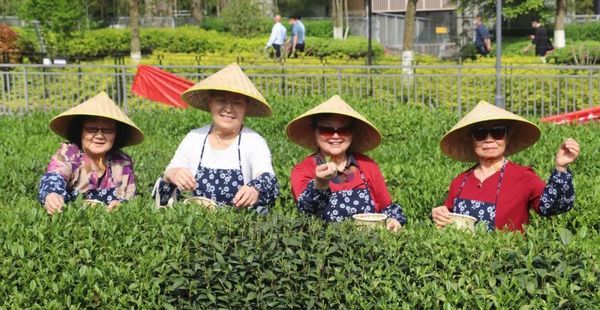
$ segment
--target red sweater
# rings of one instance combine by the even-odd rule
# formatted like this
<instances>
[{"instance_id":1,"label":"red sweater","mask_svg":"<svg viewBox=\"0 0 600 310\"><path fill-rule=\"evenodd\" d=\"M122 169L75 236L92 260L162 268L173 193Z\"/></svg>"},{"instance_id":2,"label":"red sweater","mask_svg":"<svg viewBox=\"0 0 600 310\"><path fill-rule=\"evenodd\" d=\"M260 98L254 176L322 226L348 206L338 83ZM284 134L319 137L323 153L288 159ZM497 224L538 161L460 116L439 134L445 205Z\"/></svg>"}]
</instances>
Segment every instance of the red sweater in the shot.
<instances>
[{"instance_id":1,"label":"red sweater","mask_svg":"<svg viewBox=\"0 0 600 310\"><path fill-rule=\"evenodd\" d=\"M497 229L501 229L505 228L512 231L517 230L523 231L523 225L529 223L529 209L534 209L538 214L540 211L540 198L544 190L546 183L529 167L524 167L509 161L506 165L504 177L500 189L496 211L495 225ZM486 179L482 184L473 173L469 176L460 195L462 199L480 200L486 202L494 203L496 195L500 173L499 171ZM453 180L450 186L448 196L444 204L451 212L453 209L453 202L457 195L461 184L468 171L462 173Z\"/></svg>"},{"instance_id":2,"label":"red sweater","mask_svg":"<svg viewBox=\"0 0 600 310\"><path fill-rule=\"evenodd\" d=\"M371 158L359 153L353 153L356 162L365 175L369 189L370 194L375 204L375 208L376 212L380 212L392 203L391 197L388 191L382 174L377 164ZM315 178L315 171L317 164L314 155L310 155L292 169L291 178L292 192L296 201L302 192L306 189L309 182ZM333 182L329 181L329 187L332 192L336 192L342 190L346 190L364 188L364 184L359 171L356 171L356 174L352 180L343 183L337 184Z\"/></svg>"}]
</instances>

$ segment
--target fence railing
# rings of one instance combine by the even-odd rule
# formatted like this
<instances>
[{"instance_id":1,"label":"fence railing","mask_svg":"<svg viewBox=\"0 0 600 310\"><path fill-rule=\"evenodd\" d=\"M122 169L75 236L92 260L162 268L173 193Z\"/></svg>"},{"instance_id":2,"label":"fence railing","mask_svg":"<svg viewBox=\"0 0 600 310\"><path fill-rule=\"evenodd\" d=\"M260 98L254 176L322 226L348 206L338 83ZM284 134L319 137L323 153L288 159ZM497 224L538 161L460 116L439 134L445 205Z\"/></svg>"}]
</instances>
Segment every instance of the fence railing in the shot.
<instances>
[{"instance_id":1,"label":"fence railing","mask_svg":"<svg viewBox=\"0 0 600 310\"><path fill-rule=\"evenodd\" d=\"M347 98L351 97L364 98L377 104L376 108L398 109L408 105L435 108L451 108L461 113L469 109L480 100L494 102L495 88L495 69L490 66L415 66L411 67L393 66L244 66L245 71L261 92L267 96L315 96L326 97L337 94ZM102 90L106 91L126 109L134 109L150 105L149 101L137 97L130 92L136 68L132 66L52 65L17 65L1 64L0 69L0 113L6 114L42 110L64 109L80 102ZM503 90L507 109L527 116L543 116L572 111L600 104L600 66L548 66L507 66L502 69ZM164 66L166 70L193 81L198 81L219 70L221 66Z\"/></svg>"}]
</instances>

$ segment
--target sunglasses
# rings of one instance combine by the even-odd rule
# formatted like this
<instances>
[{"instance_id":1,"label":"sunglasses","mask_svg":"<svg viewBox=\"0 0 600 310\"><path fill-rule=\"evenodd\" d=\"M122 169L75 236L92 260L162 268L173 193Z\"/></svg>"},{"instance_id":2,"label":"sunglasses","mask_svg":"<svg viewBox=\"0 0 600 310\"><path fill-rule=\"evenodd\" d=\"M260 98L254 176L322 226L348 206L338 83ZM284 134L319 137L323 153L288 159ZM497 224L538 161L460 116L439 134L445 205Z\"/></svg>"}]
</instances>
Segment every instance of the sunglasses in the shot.
<instances>
[{"instance_id":1,"label":"sunglasses","mask_svg":"<svg viewBox=\"0 0 600 310\"><path fill-rule=\"evenodd\" d=\"M475 141L482 141L486 139L489 133L493 139L498 140L503 140L505 137L507 133L508 129L506 126L495 126L497 127L487 128L478 128L474 129L471 133L472 136Z\"/></svg>"},{"instance_id":2,"label":"sunglasses","mask_svg":"<svg viewBox=\"0 0 600 310\"><path fill-rule=\"evenodd\" d=\"M100 131L104 134L113 134L116 132L116 128L109 128L91 127L86 126L82 128L86 133L95 134L99 132Z\"/></svg>"},{"instance_id":3,"label":"sunglasses","mask_svg":"<svg viewBox=\"0 0 600 310\"><path fill-rule=\"evenodd\" d=\"M322 126L317 126L318 131L321 136L330 137L334 135L336 133L340 136L348 136L352 134L353 130L352 126L345 126L337 128Z\"/></svg>"}]
</instances>

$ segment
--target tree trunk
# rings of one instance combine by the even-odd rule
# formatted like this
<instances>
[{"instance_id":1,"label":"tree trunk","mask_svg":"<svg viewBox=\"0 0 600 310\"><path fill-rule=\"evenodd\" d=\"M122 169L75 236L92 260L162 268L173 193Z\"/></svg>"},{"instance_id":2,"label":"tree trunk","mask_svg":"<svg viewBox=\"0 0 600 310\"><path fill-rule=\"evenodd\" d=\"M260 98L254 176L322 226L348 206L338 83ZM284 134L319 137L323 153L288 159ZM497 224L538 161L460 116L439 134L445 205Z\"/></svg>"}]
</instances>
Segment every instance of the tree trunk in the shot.
<instances>
[{"instance_id":1,"label":"tree trunk","mask_svg":"<svg viewBox=\"0 0 600 310\"><path fill-rule=\"evenodd\" d=\"M200 0L192 0L192 16L199 26L200 25L202 24L203 15L202 6L202 1Z\"/></svg>"},{"instance_id":2,"label":"tree trunk","mask_svg":"<svg viewBox=\"0 0 600 310\"><path fill-rule=\"evenodd\" d=\"M413 47L415 31L416 7L418 0L408 0L404 23L403 45L402 60L402 65L407 67L403 69L404 73L407 74L412 75L413 71L411 66L414 58Z\"/></svg>"},{"instance_id":3,"label":"tree trunk","mask_svg":"<svg viewBox=\"0 0 600 310\"><path fill-rule=\"evenodd\" d=\"M152 17L159 16L158 13L158 7L156 1L157 0L144 0L144 16L147 17ZM138 6L139 8L139 3Z\"/></svg>"},{"instance_id":4,"label":"tree trunk","mask_svg":"<svg viewBox=\"0 0 600 310\"><path fill-rule=\"evenodd\" d=\"M332 17L333 31L334 39L342 39L343 37L343 4L342 0L332 0Z\"/></svg>"},{"instance_id":5,"label":"tree trunk","mask_svg":"<svg viewBox=\"0 0 600 310\"><path fill-rule=\"evenodd\" d=\"M564 29L567 7L566 0L556 0L556 9L554 37L554 48L565 48L565 33Z\"/></svg>"},{"instance_id":6,"label":"tree trunk","mask_svg":"<svg viewBox=\"0 0 600 310\"><path fill-rule=\"evenodd\" d=\"M141 58L141 54L139 28L139 0L129 0L130 29L131 33L131 49L130 56L134 62L138 62Z\"/></svg>"},{"instance_id":7,"label":"tree trunk","mask_svg":"<svg viewBox=\"0 0 600 310\"><path fill-rule=\"evenodd\" d=\"M403 51L412 51L413 47L415 30L416 7L418 0L407 0L407 7L405 15L404 26L403 47Z\"/></svg>"}]
</instances>

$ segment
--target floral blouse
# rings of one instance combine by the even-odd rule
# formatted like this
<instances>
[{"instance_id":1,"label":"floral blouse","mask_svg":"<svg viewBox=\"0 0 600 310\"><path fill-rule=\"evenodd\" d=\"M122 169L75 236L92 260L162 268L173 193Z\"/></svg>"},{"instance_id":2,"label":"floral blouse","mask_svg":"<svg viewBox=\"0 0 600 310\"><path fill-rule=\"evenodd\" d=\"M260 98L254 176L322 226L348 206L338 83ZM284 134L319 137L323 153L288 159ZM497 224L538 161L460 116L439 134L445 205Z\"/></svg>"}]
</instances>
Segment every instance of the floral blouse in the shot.
<instances>
[{"instance_id":1,"label":"floral blouse","mask_svg":"<svg viewBox=\"0 0 600 310\"><path fill-rule=\"evenodd\" d=\"M44 204L46 196L51 193L56 193L62 196L66 202L73 201L80 194L84 195L85 199L94 199L109 203L114 200L125 201L133 197L136 190L132 158L120 151L108 153L106 159L106 168L104 172L94 170L91 159L75 144L63 143L59 149L52 157L46 172L41 178L38 193L39 203Z\"/></svg>"}]
</instances>

